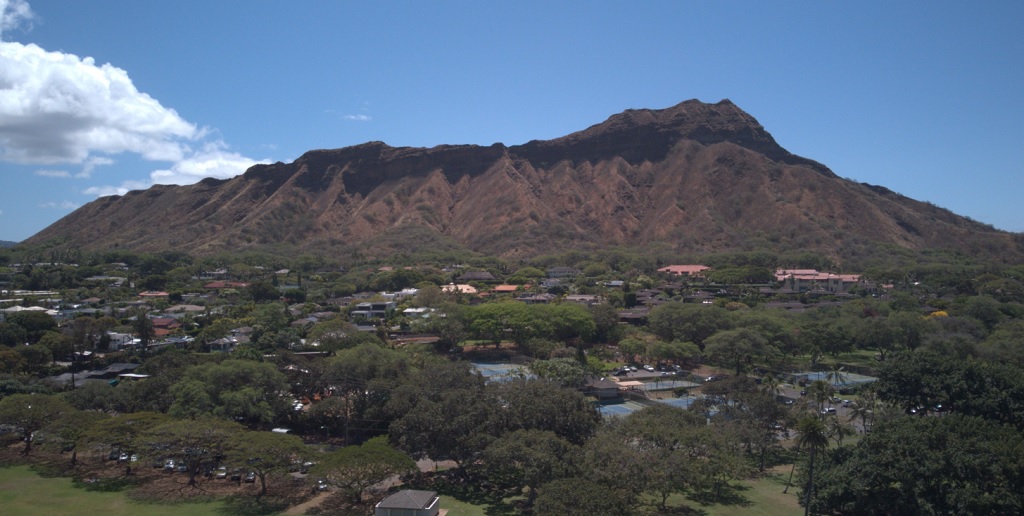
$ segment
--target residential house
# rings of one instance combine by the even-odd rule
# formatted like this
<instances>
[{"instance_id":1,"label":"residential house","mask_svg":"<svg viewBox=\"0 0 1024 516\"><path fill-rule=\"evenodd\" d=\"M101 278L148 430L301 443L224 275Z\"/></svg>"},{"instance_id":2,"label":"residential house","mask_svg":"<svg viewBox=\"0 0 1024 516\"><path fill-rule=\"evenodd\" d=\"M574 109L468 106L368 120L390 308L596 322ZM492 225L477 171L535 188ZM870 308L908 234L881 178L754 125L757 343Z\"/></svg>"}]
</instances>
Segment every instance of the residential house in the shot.
<instances>
[{"instance_id":1,"label":"residential house","mask_svg":"<svg viewBox=\"0 0 1024 516\"><path fill-rule=\"evenodd\" d=\"M350 312L352 318L385 318L389 312L396 309L397 303L393 301L387 301L385 302L363 302L356 305L354 310Z\"/></svg>"},{"instance_id":2,"label":"residential house","mask_svg":"<svg viewBox=\"0 0 1024 516\"><path fill-rule=\"evenodd\" d=\"M690 265L671 265L657 269L661 272L679 276L697 277L702 276L704 271L710 269L710 267L703 265L694 264Z\"/></svg>"},{"instance_id":3,"label":"residential house","mask_svg":"<svg viewBox=\"0 0 1024 516\"><path fill-rule=\"evenodd\" d=\"M584 396L594 397L597 401L608 401L622 398L619 391L620 384L616 382L605 378L589 378L582 389Z\"/></svg>"},{"instance_id":4,"label":"residential house","mask_svg":"<svg viewBox=\"0 0 1024 516\"><path fill-rule=\"evenodd\" d=\"M691 294L687 295L683 297L683 303L708 304L713 304L715 296L711 293L706 291L698 291Z\"/></svg>"},{"instance_id":5,"label":"residential house","mask_svg":"<svg viewBox=\"0 0 1024 516\"><path fill-rule=\"evenodd\" d=\"M223 289L235 289L246 288L250 286L250 283L246 282L226 281L215 281L205 284L203 288L208 289L220 290Z\"/></svg>"},{"instance_id":6,"label":"residential house","mask_svg":"<svg viewBox=\"0 0 1024 516\"><path fill-rule=\"evenodd\" d=\"M464 273L457 278L458 282L467 283L471 281L480 281L482 282L495 281L494 276L490 272L484 271L473 271Z\"/></svg>"},{"instance_id":7,"label":"residential house","mask_svg":"<svg viewBox=\"0 0 1024 516\"><path fill-rule=\"evenodd\" d=\"M860 276L853 274L836 274L820 272L814 269L780 269L775 272L776 281L780 283L781 287L797 292L821 291L833 293L846 293L854 286L860 282Z\"/></svg>"},{"instance_id":8,"label":"residential house","mask_svg":"<svg viewBox=\"0 0 1024 516\"><path fill-rule=\"evenodd\" d=\"M637 307L631 309L618 312L618 318L620 322L627 323L636 326L641 326L646 325L649 313L649 309L645 307Z\"/></svg>"},{"instance_id":9,"label":"residential house","mask_svg":"<svg viewBox=\"0 0 1024 516\"><path fill-rule=\"evenodd\" d=\"M403 310L403 314L408 317L419 318L426 318L430 317L430 314L434 312L434 308L422 307L418 307L414 308L407 308Z\"/></svg>"},{"instance_id":10,"label":"residential house","mask_svg":"<svg viewBox=\"0 0 1024 516\"><path fill-rule=\"evenodd\" d=\"M527 295L521 296L516 298L516 300L527 304L549 304L557 298L554 294L542 293L540 294L531 295Z\"/></svg>"},{"instance_id":11,"label":"residential house","mask_svg":"<svg viewBox=\"0 0 1024 516\"><path fill-rule=\"evenodd\" d=\"M179 304L168 308L163 312L174 313L198 313L205 312L206 308L203 306L187 304Z\"/></svg>"},{"instance_id":12,"label":"residential house","mask_svg":"<svg viewBox=\"0 0 1024 516\"><path fill-rule=\"evenodd\" d=\"M441 292L445 292L463 294L476 294L476 288L470 285L464 285L449 284L441 286Z\"/></svg>"},{"instance_id":13,"label":"residential house","mask_svg":"<svg viewBox=\"0 0 1024 516\"><path fill-rule=\"evenodd\" d=\"M221 279L227 277L228 273L227 269L222 268L217 270L207 271L203 271L199 273L198 279L203 280L212 280Z\"/></svg>"},{"instance_id":14,"label":"residential house","mask_svg":"<svg viewBox=\"0 0 1024 516\"><path fill-rule=\"evenodd\" d=\"M414 288L407 288L400 291L394 292L380 292L381 297L389 300L400 301L405 299L414 297L418 293L418 289Z\"/></svg>"},{"instance_id":15,"label":"residential house","mask_svg":"<svg viewBox=\"0 0 1024 516\"><path fill-rule=\"evenodd\" d=\"M158 317L151 319L152 328L155 336L161 337L169 335L181 329L182 323L175 318L169 317Z\"/></svg>"},{"instance_id":16,"label":"residential house","mask_svg":"<svg viewBox=\"0 0 1024 516\"><path fill-rule=\"evenodd\" d=\"M565 296L565 301L571 303L579 304L588 307L588 308L595 305L602 304L603 301L601 297L596 295L589 295L576 294Z\"/></svg>"},{"instance_id":17,"label":"residential house","mask_svg":"<svg viewBox=\"0 0 1024 516\"><path fill-rule=\"evenodd\" d=\"M107 335L110 339L109 346L110 351L117 351L133 345L133 335L126 333L109 332L108 330Z\"/></svg>"},{"instance_id":18,"label":"residential house","mask_svg":"<svg viewBox=\"0 0 1024 516\"><path fill-rule=\"evenodd\" d=\"M374 516L443 516L448 511L442 511L439 506L440 499L436 492L417 490L401 490L387 497L375 506Z\"/></svg>"}]
</instances>

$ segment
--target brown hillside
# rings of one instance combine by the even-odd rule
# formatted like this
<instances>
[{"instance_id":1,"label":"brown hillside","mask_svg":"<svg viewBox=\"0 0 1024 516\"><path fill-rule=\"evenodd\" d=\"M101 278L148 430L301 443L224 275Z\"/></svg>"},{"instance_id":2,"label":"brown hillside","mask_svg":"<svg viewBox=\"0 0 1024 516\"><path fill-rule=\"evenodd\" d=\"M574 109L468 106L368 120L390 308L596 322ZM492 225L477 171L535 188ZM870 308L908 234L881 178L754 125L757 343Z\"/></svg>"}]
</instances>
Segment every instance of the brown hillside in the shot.
<instances>
[{"instance_id":1,"label":"brown hillside","mask_svg":"<svg viewBox=\"0 0 1024 516\"><path fill-rule=\"evenodd\" d=\"M1006 233L889 191L839 178L819 163L791 154L778 145L755 119L727 100L711 105L692 100L664 110L629 110L580 132L549 141L532 141L520 146L441 146L433 148L394 148L378 141L341 149L310 151L291 164L258 165L230 180L208 179L191 186L162 186L94 200L28 240L29 245L56 239L88 249L125 248L143 251L182 249L201 254L240 249L282 250L293 247L321 251L360 248L382 253L427 245L456 245L494 254L521 256L615 245L636 246L662 242L680 250L808 249L840 257L846 248L878 242L909 248L945 248L1016 260L1023 255L1020 236Z\"/></svg>"}]
</instances>

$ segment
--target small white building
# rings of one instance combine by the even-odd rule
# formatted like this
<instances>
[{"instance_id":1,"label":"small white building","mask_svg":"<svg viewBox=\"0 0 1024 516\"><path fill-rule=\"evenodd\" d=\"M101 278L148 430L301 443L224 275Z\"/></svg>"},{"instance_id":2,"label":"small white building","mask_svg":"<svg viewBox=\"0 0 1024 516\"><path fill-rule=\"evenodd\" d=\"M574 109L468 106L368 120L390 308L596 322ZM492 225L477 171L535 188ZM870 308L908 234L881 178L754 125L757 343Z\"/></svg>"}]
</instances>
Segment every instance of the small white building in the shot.
<instances>
[{"instance_id":1,"label":"small white building","mask_svg":"<svg viewBox=\"0 0 1024 516\"><path fill-rule=\"evenodd\" d=\"M441 511L439 505L439 497L436 492L416 490L401 490L389 496L377 504L373 516L438 516Z\"/></svg>"},{"instance_id":2,"label":"small white building","mask_svg":"<svg viewBox=\"0 0 1024 516\"><path fill-rule=\"evenodd\" d=\"M109 348L112 351L117 351L133 345L133 335L126 333L109 332L108 330L107 335L110 339Z\"/></svg>"}]
</instances>

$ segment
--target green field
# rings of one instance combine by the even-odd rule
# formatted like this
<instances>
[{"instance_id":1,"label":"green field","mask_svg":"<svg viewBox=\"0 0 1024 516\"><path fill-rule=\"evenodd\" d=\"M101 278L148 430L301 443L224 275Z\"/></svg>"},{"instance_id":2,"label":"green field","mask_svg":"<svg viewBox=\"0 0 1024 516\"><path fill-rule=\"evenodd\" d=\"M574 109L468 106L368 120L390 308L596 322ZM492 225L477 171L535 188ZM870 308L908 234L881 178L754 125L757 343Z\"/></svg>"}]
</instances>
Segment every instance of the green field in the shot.
<instances>
[{"instance_id":1,"label":"green field","mask_svg":"<svg viewBox=\"0 0 1024 516\"><path fill-rule=\"evenodd\" d=\"M702 502L677 495L671 496L668 500L665 513L656 506L657 501L650 497L645 497L644 504L636 507L637 514L646 515L669 514L716 516L757 516L798 515L804 513L795 494L799 490L797 486L791 487L787 495L782 492L789 473L789 466L780 466L761 478L731 483L727 502L703 504ZM440 507L449 510L449 516L482 516L490 514L513 514L508 504L497 506L479 505L442 493Z\"/></svg>"},{"instance_id":2,"label":"green field","mask_svg":"<svg viewBox=\"0 0 1024 516\"><path fill-rule=\"evenodd\" d=\"M75 486L70 478L47 478L39 475L26 466L0 468L0 511L6 516L34 516L42 514L53 516L63 515L74 516L89 514L109 516L130 515L134 516L212 515L223 514L219 511L224 505L220 503L201 503L181 505L167 505L139 503L129 499L124 492L101 492L91 491Z\"/></svg>"},{"instance_id":3,"label":"green field","mask_svg":"<svg viewBox=\"0 0 1024 516\"><path fill-rule=\"evenodd\" d=\"M142 503L129 499L124 492L104 492L92 491L76 486L70 478L49 478L41 476L26 466L0 468L0 506L5 516L65 515L98 514L106 516L130 515L135 516L224 515L224 503L154 504ZM669 514L734 515L745 516L798 514L802 512L795 495L797 488L790 488L790 494L782 494L788 467L779 467L775 473L756 479L734 483L729 502L704 505L698 501L677 496L670 497L667 506ZM442 494L441 507L449 510L450 516L479 516L508 511L509 507L490 507ZM639 514L655 514L659 512L653 499L646 499L647 504L637 508Z\"/></svg>"}]
</instances>

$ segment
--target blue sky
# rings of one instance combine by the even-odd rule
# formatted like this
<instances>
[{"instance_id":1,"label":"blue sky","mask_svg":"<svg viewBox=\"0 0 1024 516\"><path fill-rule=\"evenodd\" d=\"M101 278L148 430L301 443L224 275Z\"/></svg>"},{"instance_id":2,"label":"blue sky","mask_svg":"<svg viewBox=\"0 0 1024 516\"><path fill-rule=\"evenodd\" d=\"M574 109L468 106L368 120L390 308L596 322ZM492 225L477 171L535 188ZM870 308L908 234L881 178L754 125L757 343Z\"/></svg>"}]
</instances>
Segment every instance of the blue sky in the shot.
<instances>
[{"instance_id":1,"label":"blue sky","mask_svg":"<svg viewBox=\"0 0 1024 516\"><path fill-rule=\"evenodd\" d=\"M96 197L160 183L188 184L207 176L231 177L256 162L291 161L310 149L345 147L377 139L395 146L506 143L553 138L586 128L628 108L664 108L691 98L714 103L726 97L756 118L787 150L823 163L842 177L883 186L1009 231L1024 231L1024 64L1024 2L649 1L645 2L378 2L235 0L118 1L0 0L0 240L21 241Z\"/></svg>"}]
</instances>

